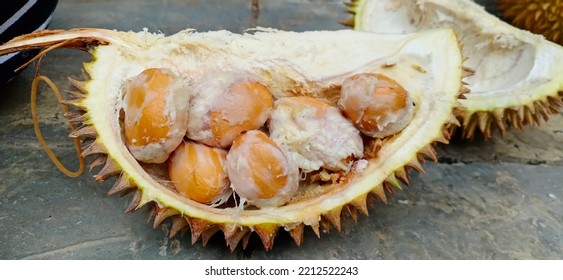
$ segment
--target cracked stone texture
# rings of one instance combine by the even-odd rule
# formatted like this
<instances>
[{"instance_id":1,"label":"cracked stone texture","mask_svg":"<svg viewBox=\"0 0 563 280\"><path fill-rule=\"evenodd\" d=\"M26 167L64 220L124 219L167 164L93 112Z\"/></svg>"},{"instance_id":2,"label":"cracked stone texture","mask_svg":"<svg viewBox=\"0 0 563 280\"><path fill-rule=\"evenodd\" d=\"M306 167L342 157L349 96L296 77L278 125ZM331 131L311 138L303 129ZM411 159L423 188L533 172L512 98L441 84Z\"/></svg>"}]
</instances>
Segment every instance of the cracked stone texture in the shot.
<instances>
[{"instance_id":1,"label":"cracked stone texture","mask_svg":"<svg viewBox=\"0 0 563 280\"><path fill-rule=\"evenodd\" d=\"M368 216L360 216L357 223L345 218L342 232L322 233L319 240L309 228L305 232L305 243L300 247L296 246L286 232L278 234L273 251L265 252L257 237L253 236L246 251L239 249L232 253L226 248L222 234L216 234L204 249L199 242L192 246L188 234L183 237L168 238L169 222L154 230L147 222L146 210L123 214L131 197L109 197L105 194L113 182L95 183L90 172L75 178L68 178L58 171L39 146L33 131L29 100L29 91L34 69L30 67L9 84L0 89L0 258L5 259L562 259L563 252L563 115L555 116L541 127L527 127L521 132L511 130L503 140L497 135L489 141L476 140L470 143L457 141L447 146L438 146L439 162L424 164L426 174L412 174L411 187L390 197L387 206L377 201ZM257 18L252 17L249 0L228 1L158 1L60 0L50 28L96 27L138 31L145 27L151 30L171 34L187 27L204 30L227 29L238 32L257 25L297 31L320 29L342 29L337 20L346 17L341 1L261 1L261 11ZM41 85L38 111L45 138L65 164L72 167L77 165L74 147L67 137L70 131L54 98L45 85ZM57 50L48 54L40 72L50 77L60 86L65 85L67 76L80 77L81 62L90 60L89 55L75 51Z\"/></svg>"}]
</instances>

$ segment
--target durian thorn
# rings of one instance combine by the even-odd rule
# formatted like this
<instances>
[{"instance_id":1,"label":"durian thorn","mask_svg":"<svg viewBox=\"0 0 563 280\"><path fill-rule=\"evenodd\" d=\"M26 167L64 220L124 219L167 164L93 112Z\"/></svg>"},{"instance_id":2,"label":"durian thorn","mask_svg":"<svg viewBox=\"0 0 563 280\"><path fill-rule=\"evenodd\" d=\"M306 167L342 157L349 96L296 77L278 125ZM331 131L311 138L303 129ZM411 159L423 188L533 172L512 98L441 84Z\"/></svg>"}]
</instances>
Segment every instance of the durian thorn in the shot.
<instances>
[{"instance_id":1,"label":"durian thorn","mask_svg":"<svg viewBox=\"0 0 563 280\"><path fill-rule=\"evenodd\" d=\"M344 206L340 206L333 209L332 209L323 215L336 229L339 233L341 230L341 215L343 207Z\"/></svg>"},{"instance_id":2,"label":"durian thorn","mask_svg":"<svg viewBox=\"0 0 563 280\"><path fill-rule=\"evenodd\" d=\"M233 242L235 241L237 237L237 233L241 232L241 227L235 224L230 223L228 224L221 224L219 227L223 233L226 243L226 245L230 248L232 253L235 250L232 246Z\"/></svg>"},{"instance_id":3,"label":"durian thorn","mask_svg":"<svg viewBox=\"0 0 563 280\"><path fill-rule=\"evenodd\" d=\"M252 233L250 230L249 232L245 234L242 238L242 246L243 250L247 250L246 249L249 243L251 235L252 235Z\"/></svg>"},{"instance_id":4,"label":"durian thorn","mask_svg":"<svg viewBox=\"0 0 563 280\"><path fill-rule=\"evenodd\" d=\"M519 106L521 105L513 107L516 112L517 112L519 120L522 121L524 120L524 106ZM539 106L540 110L543 110L543 107L541 106Z\"/></svg>"},{"instance_id":5,"label":"durian thorn","mask_svg":"<svg viewBox=\"0 0 563 280\"><path fill-rule=\"evenodd\" d=\"M89 171L91 172L96 168L105 164L107 160L107 155L103 154L99 154L97 158L90 163Z\"/></svg>"},{"instance_id":6,"label":"durian thorn","mask_svg":"<svg viewBox=\"0 0 563 280\"><path fill-rule=\"evenodd\" d=\"M319 222L320 228L321 228L323 233L330 233L330 228L331 230L330 223L330 222L325 219L321 219Z\"/></svg>"},{"instance_id":7,"label":"durian thorn","mask_svg":"<svg viewBox=\"0 0 563 280\"><path fill-rule=\"evenodd\" d=\"M350 8L356 8L357 6L357 2L353 1L349 1L351 2L343 2L344 5Z\"/></svg>"},{"instance_id":8,"label":"durian thorn","mask_svg":"<svg viewBox=\"0 0 563 280\"><path fill-rule=\"evenodd\" d=\"M104 181L109 178L118 174L122 171L121 167L115 161L109 157L108 157L104 166L98 173L98 174L94 175L94 179L97 181Z\"/></svg>"},{"instance_id":9,"label":"durian thorn","mask_svg":"<svg viewBox=\"0 0 563 280\"><path fill-rule=\"evenodd\" d=\"M470 93L471 91L470 89L464 86L462 86L460 90L461 95L464 95Z\"/></svg>"},{"instance_id":10,"label":"durian thorn","mask_svg":"<svg viewBox=\"0 0 563 280\"><path fill-rule=\"evenodd\" d=\"M445 140L446 139L448 142L450 138L451 140L451 135L449 127L449 124L448 126L447 124L442 127L442 134Z\"/></svg>"},{"instance_id":11,"label":"durian thorn","mask_svg":"<svg viewBox=\"0 0 563 280\"><path fill-rule=\"evenodd\" d=\"M436 163L438 161L437 158L436 153L432 145L427 145L418 152L424 155L426 157L430 159L434 162Z\"/></svg>"},{"instance_id":12,"label":"durian thorn","mask_svg":"<svg viewBox=\"0 0 563 280\"><path fill-rule=\"evenodd\" d=\"M449 144L449 135L444 135L444 132L446 131L443 130L434 141L437 142L439 142L445 144Z\"/></svg>"},{"instance_id":13,"label":"durian thorn","mask_svg":"<svg viewBox=\"0 0 563 280\"><path fill-rule=\"evenodd\" d=\"M352 27L353 29L355 22L354 17L350 17L350 18L343 20L339 20L339 23L345 26Z\"/></svg>"},{"instance_id":14,"label":"durian thorn","mask_svg":"<svg viewBox=\"0 0 563 280\"><path fill-rule=\"evenodd\" d=\"M417 158L415 157L410 161L408 162L406 166L407 166L414 169L415 170L419 173L423 173L425 172Z\"/></svg>"},{"instance_id":15,"label":"durian thorn","mask_svg":"<svg viewBox=\"0 0 563 280\"><path fill-rule=\"evenodd\" d=\"M90 139L95 139L97 136L97 132L95 128L90 125L86 125L81 127L77 128L71 132L69 136L72 138L76 138L85 140Z\"/></svg>"},{"instance_id":16,"label":"durian thorn","mask_svg":"<svg viewBox=\"0 0 563 280\"><path fill-rule=\"evenodd\" d=\"M447 123L453 125L457 126L458 128L461 125L459 121L455 115L454 114L450 114L450 116L448 118Z\"/></svg>"},{"instance_id":17,"label":"durian thorn","mask_svg":"<svg viewBox=\"0 0 563 280\"><path fill-rule=\"evenodd\" d=\"M76 99L81 99L85 98L85 96L82 92L75 90L66 90L64 91L72 97Z\"/></svg>"},{"instance_id":18,"label":"durian thorn","mask_svg":"<svg viewBox=\"0 0 563 280\"><path fill-rule=\"evenodd\" d=\"M86 66L85 65L87 64L83 64L83 68L81 68L81 70L83 78L84 81L88 81L92 79L91 78L90 73L86 70ZM84 83L85 85L85 82Z\"/></svg>"},{"instance_id":19,"label":"durian thorn","mask_svg":"<svg viewBox=\"0 0 563 280\"><path fill-rule=\"evenodd\" d=\"M352 218L354 222L357 222L357 209L351 205L349 204L348 204L343 207L343 210Z\"/></svg>"},{"instance_id":20,"label":"durian thorn","mask_svg":"<svg viewBox=\"0 0 563 280\"><path fill-rule=\"evenodd\" d=\"M253 228L260 238L266 251L268 251L272 249L274 244L274 240L279 228L279 225L275 224L258 224L260 225L255 225Z\"/></svg>"},{"instance_id":21,"label":"durian thorn","mask_svg":"<svg viewBox=\"0 0 563 280\"><path fill-rule=\"evenodd\" d=\"M387 197L386 197L383 185L378 185L378 186L374 188L369 192L383 202L385 204L387 204Z\"/></svg>"},{"instance_id":22,"label":"durian thorn","mask_svg":"<svg viewBox=\"0 0 563 280\"><path fill-rule=\"evenodd\" d=\"M506 134L506 128L505 128L503 116L504 116L504 109L500 108L499 108L492 110L492 114L495 120L495 123L497 127L498 128L502 138L505 138Z\"/></svg>"},{"instance_id":23,"label":"durian thorn","mask_svg":"<svg viewBox=\"0 0 563 280\"><path fill-rule=\"evenodd\" d=\"M367 205L367 194L363 195L362 195L356 198L350 202L350 205L354 206L354 207L366 216L370 215L369 214L368 208Z\"/></svg>"},{"instance_id":24,"label":"durian thorn","mask_svg":"<svg viewBox=\"0 0 563 280\"><path fill-rule=\"evenodd\" d=\"M318 222L315 224L309 225L314 232L319 239L320 237L319 223Z\"/></svg>"},{"instance_id":25,"label":"durian thorn","mask_svg":"<svg viewBox=\"0 0 563 280\"><path fill-rule=\"evenodd\" d=\"M138 189L137 189L134 194L132 199L129 205L126 209L125 212L128 213L133 211L139 208L140 203L141 205L142 199L142 191Z\"/></svg>"},{"instance_id":26,"label":"durian thorn","mask_svg":"<svg viewBox=\"0 0 563 280\"><path fill-rule=\"evenodd\" d=\"M402 167L400 168L394 172L395 176L403 183L407 186L410 186L410 182L408 173L406 169Z\"/></svg>"},{"instance_id":27,"label":"durian thorn","mask_svg":"<svg viewBox=\"0 0 563 280\"><path fill-rule=\"evenodd\" d=\"M156 216L158 211L162 209L153 201L154 202L149 203L148 207L147 208L148 217L147 218L147 224L153 222Z\"/></svg>"},{"instance_id":28,"label":"durian thorn","mask_svg":"<svg viewBox=\"0 0 563 280\"><path fill-rule=\"evenodd\" d=\"M463 138L468 139L473 139L473 136L478 124L476 115L477 114L471 113L464 119L463 132Z\"/></svg>"},{"instance_id":29,"label":"durian thorn","mask_svg":"<svg viewBox=\"0 0 563 280\"><path fill-rule=\"evenodd\" d=\"M78 91L80 93L84 96L87 92L85 88L84 87L86 83L86 81L80 81L69 77L67 78L70 84L75 90L74 92Z\"/></svg>"},{"instance_id":30,"label":"durian thorn","mask_svg":"<svg viewBox=\"0 0 563 280\"><path fill-rule=\"evenodd\" d=\"M156 214L154 218L153 227L153 228L157 228L161 225L163 221L170 217L180 214L176 209L168 207L164 207L164 208L157 207L156 210Z\"/></svg>"},{"instance_id":31,"label":"durian thorn","mask_svg":"<svg viewBox=\"0 0 563 280\"><path fill-rule=\"evenodd\" d=\"M464 78L472 76L475 74L475 70L471 68L467 67L464 66L462 69L462 78Z\"/></svg>"},{"instance_id":32,"label":"durian thorn","mask_svg":"<svg viewBox=\"0 0 563 280\"><path fill-rule=\"evenodd\" d=\"M302 223L299 224L288 231L290 235L296 244L298 246L300 246L302 244L304 235L304 231L305 225Z\"/></svg>"},{"instance_id":33,"label":"durian thorn","mask_svg":"<svg viewBox=\"0 0 563 280\"><path fill-rule=\"evenodd\" d=\"M526 123L528 124L532 124L532 125L536 124L536 120L534 119L532 109L529 109L534 106L526 106L524 109L524 114Z\"/></svg>"},{"instance_id":34,"label":"durian thorn","mask_svg":"<svg viewBox=\"0 0 563 280\"><path fill-rule=\"evenodd\" d=\"M353 15L354 15L358 12L356 12L356 8L354 7L350 7L346 9L346 13Z\"/></svg>"},{"instance_id":35,"label":"durian thorn","mask_svg":"<svg viewBox=\"0 0 563 280\"><path fill-rule=\"evenodd\" d=\"M477 112L477 117L479 128L485 135L486 139L490 137L490 135L487 131L487 127L488 127L490 122L489 113L487 112Z\"/></svg>"},{"instance_id":36,"label":"durian thorn","mask_svg":"<svg viewBox=\"0 0 563 280\"><path fill-rule=\"evenodd\" d=\"M107 154L107 151L103 145L96 140L94 141L93 141L87 146L82 150L81 156L84 158L85 158L92 155L101 154Z\"/></svg>"},{"instance_id":37,"label":"durian thorn","mask_svg":"<svg viewBox=\"0 0 563 280\"><path fill-rule=\"evenodd\" d=\"M401 185L393 173L390 176L385 179L383 183L387 185L387 187L392 188L399 189L397 190L402 190L402 186Z\"/></svg>"},{"instance_id":38,"label":"durian thorn","mask_svg":"<svg viewBox=\"0 0 563 280\"><path fill-rule=\"evenodd\" d=\"M235 224L223 224L219 226L222 231L223 231L226 242L226 244L230 249L233 253L242 238L249 230L249 228L240 226Z\"/></svg>"},{"instance_id":39,"label":"durian thorn","mask_svg":"<svg viewBox=\"0 0 563 280\"><path fill-rule=\"evenodd\" d=\"M186 219L190 227L191 235L191 239L192 245L196 243L199 239L202 233L207 230L213 226L213 224L205 220L197 218L190 217L186 217Z\"/></svg>"},{"instance_id":40,"label":"durian thorn","mask_svg":"<svg viewBox=\"0 0 563 280\"><path fill-rule=\"evenodd\" d=\"M81 102L83 102L83 99L80 99L64 100L65 99L58 101L62 104L68 106L70 106L78 108L82 110L86 110L87 109L85 105Z\"/></svg>"},{"instance_id":41,"label":"durian thorn","mask_svg":"<svg viewBox=\"0 0 563 280\"><path fill-rule=\"evenodd\" d=\"M82 148L81 147L81 143L79 139L75 139L76 151L78 156L79 164L77 171L71 171L64 166L58 159L54 153L49 147L44 139L39 126L39 122L37 114L37 89L39 81L43 81L47 83L60 103L63 99L57 87L51 80L44 76L37 76L32 80L31 99L31 108L34 130L40 144L49 157L59 170L69 177L76 177L83 173L85 166L85 159L80 156ZM68 108L62 102L60 105L63 112L67 114ZM72 122L68 122L72 130L76 129L75 125Z\"/></svg>"},{"instance_id":42,"label":"durian thorn","mask_svg":"<svg viewBox=\"0 0 563 280\"><path fill-rule=\"evenodd\" d=\"M205 247L208 243L212 236L216 234L220 229L218 226L215 225L210 228L202 232L201 236L202 242L202 246Z\"/></svg>"},{"instance_id":43,"label":"durian thorn","mask_svg":"<svg viewBox=\"0 0 563 280\"><path fill-rule=\"evenodd\" d=\"M82 111L78 111L74 110L76 111L71 111L64 113L64 115L70 123L77 124L81 124L85 122L87 118L86 114Z\"/></svg>"},{"instance_id":44,"label":"durian thorn","mask_svg":"<svg viewBox=\"0 0 563 280\"><path fill-rule=\"evenodd\" d=\"M135 188L135 186L129 179L126 175L122 174L116 181L112 187L107 193L107 195L111 195L120 193L122 194L127 192Z\"/></svg>"},{"instance_id":45,"label":"durian thorn","mask_svg":"<svg viewBox=\"0 0 563 280\"><path fill-rule=\"evenodd\" d=\"M549 119L550 113L552 112L549 112L549 105L544 102L545 101L539 100L536 103L538 104L540 109L540 113L545 121L547 122Z\"/></svg>"},{"instance_id":46,"label":"durian thorn","mask_svg":"<svg viewBox=\"0 0 563 280\"><path fill-rule=\"evenodd\" d=\"M172 238L176 236L179 232L182 236L188 227L188 222L185 217L181 216L182 215L172 216L172 225L170 230L169 237Z\"/></svg>"},{"instance_id":47,"label":"durian thorn","mask_svg":"<svg viewBox=\"0 0 563 280\"><path fill-rule=\"evenodd\" d=\"M240 242L243 238L245 236L251 233L249 228L247 227L243 227L240 231L236 232L236 234L228 241L228 245L230 249L231 252L234 252L236 248Z\"/></svg>"}]
</instances>

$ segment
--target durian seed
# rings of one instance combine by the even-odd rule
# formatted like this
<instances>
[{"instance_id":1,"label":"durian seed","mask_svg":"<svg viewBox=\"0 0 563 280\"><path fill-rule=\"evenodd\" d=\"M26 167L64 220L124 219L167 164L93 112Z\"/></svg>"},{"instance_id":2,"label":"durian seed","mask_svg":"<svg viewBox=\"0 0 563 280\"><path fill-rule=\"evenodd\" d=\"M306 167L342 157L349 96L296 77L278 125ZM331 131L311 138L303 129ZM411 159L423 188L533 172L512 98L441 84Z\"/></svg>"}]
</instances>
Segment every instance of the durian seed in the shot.
<instances>
[{"instance_id":1,"label":"durian seed","mask_svg":"<svg viewBox=\"0 0 563 280\"><path fill-rule=\"evenodd\" d=\"M299 97L284 97L276 100L269 124L270 137L277 143L287 148L292 159L303 172L318 171L321 167L332 171L343 171L348 172L354 158L362 158L364 151L363 141L359 131L350 120L346 119L338 108L321 99L301 96Z\"/></svg>"},{"instance_id":2,"label":"durian seed","mask_svg":"<svg viewBox=\"0 0 563 280\"><path fill-rule=\"evenodd\" d=\"M290 160L286 152L281 148L264 133L257 130L253 130L245 133L236 138L227 156L227 166L228 174L232 184L231 186L236 193L250 204L254 205L261 208L276 207L284 204L290 200L297 191L299 184L299 170Z\"/></svg>"},{"instance_id":3,"label":"durian seed","mask_svg":"<svg viewBox=\"0 0 563 280\"><path fill-rule=\"evenodd\" d=\"M210 204L218 202L228 195L229 183L226 167L226 158L227 152L223 149L211 147L201 144L188 141L181 143L179 147L169 156L168 165L169 175L177 191L182 195L188 198L201 203Z\"/></svg>"},{"instance_id":4,"label":"durian seed","mask_svg":"<svg viewBox=\"0 0 563 280\"><path fill-rule=\"evenodd\" d=\"M264 125L268 118L273 106L273 97L270 91L251 74L243 73L228 73L219 74L211 79L201 81L194 86L196 94L189 109L189 115L187 137L210 146L225 148L230 146L235 138L245 131L258 129Z\"/></svg>"},{"instance_id":5,"label":"durian seed","mask_svg":"<svg viewBox=\"0 0 563 280\"><path fill-rule=\"evenodd\" d=\"M371 137L382 138L396 133L402 130L410 121L414 113L413 104L408 94L404 88L395 81L381 74L363 73L346 78L343 82L341 95L338 105L344 113L358 128L363 133Z\"/></svg>"},{"instance_id":6,"label":"durian seed","mask_svg":"<svg viewBox=\"0 0 563 280\"><path fill-rule=\"evenodd\" d=\"M126 145L137 160L150 163L163 163L172 151L180 144L187 129L188 102L191 91L183 82L181 78L166 68L151 68L145 70L125 83L124 90L124 126Z\"/></svg>"}]
</instances>

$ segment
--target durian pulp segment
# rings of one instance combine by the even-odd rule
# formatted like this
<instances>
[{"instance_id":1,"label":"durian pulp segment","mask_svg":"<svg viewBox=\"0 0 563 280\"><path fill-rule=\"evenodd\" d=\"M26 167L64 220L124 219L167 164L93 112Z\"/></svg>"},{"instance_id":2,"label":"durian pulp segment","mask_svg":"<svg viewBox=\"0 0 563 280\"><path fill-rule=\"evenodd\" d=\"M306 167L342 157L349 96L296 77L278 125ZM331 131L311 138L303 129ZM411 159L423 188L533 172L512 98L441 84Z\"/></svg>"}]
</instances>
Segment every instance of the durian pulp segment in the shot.
<instances>
[{"instance_id":1,"label":"durian pulp segment","mask_svg":"<svg viewBox=\"0 0 563 280\"><path fill-rule=\"evenodd\" d=\"M334 32L324 31L297 33L270 30L241 35L234 34L224 31L202 33L184 32L168 37L146 33L113 33L107 37L110 45L97 47L93 52L95 60L85 66L92 79L85 86L89 93L83 102L88 111L89 123L93 125L110 158L119 164L124 173L143 193L142 201L155 201L162 206L171 207L186 215L216 223L232 223L243 226L271 223L290 225L294 223L316 224L322 214L342 206L367 193L416 157L416 153L442 135L442 127L448 120L455 105L461 85L462 58L456 35L450 30L437 30L407 35L380 35L346 30ZM301 92L309 95L322 97L326 88L341 83L344 78L355 73L376 72L387 75L401 84L410 93L416 106L413 120L402 132L386 142L375 159L371 159L367 166L357 165L344 185L326 186L326 191L315 197L297 201L275 209L243 211L239 208L213 208L181 197L158 182L145 172L127 150L123 142L119 120L123 82L145 68L166 67L184 77L189 85L200 79L211 79L216 72L239 70L255 73L276 96L289 96Z\"/></svg>"},{"instance_id":2,"label":"durian pulp segment","mask_svg":"<svg viewBox=\"0 0 563 280\"><path fill-rule=\"evenodd\" d=\"M475 70L475 75L465 79L471 92L466 99L460 101L469 116L478 111L491 111L501 108L518 108L538 100L544 100L549 96L557 96L558 92L563 91L563 47L550 42L537 35L513 27L488 13L480 6L469 0L359 0L352 10L356 13L354 27L358 30L382 33L403 33L416 32L437 28L451 28L455 30L463 47L464 56L469 59L463 65Z\"/></svg>"}]
</instances>

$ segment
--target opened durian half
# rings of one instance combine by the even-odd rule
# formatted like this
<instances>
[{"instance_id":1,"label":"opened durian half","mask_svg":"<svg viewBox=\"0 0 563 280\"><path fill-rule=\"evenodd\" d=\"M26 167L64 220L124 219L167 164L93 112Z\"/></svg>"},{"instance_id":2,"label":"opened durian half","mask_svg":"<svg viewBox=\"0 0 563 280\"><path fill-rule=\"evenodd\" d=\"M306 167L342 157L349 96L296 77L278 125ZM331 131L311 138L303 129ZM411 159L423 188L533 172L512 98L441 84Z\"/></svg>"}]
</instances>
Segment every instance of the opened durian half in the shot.
<instances>
[{"instance_id":1,"label":"opened durian half","mask_svg":"<svg viewBox=\"0 0 563 280\"><path fill-rule=\"evenodd\" d=\"M302 243L305 226L310 226L317 235L333 227L340 230L340 219L345 213L355 219L358 212L366 214L372 197L386 202L385 193L401 187L400 181L408 185L408 169L422 170L419 162L427 158L437 160L432 145L436 141L447 143L449 138L447 127L459 124L452 113L462 90L462 57L456 35L447 29L404 35L380 35L349 30L296 33L265 29L252 30L244 34L235 34L224 31L200 33L189 30L167 37L161 34L124 32L96 29L78 29L65 31L46 31L19 37L0 47L0 54L33 48L51 49L61 47L89 50L95 59L85 64L88 80L81 82L71 80L76 99L64 101L79 109L68 115L72 122L82 124L70 135L82 139L87 145L81 156L97 156L91 165L103 166L94 179L103 180L115 175L119 177L109 194L136 191L129 210L134 210L148 204L156 227L167 218L172 218L172 235L190 229L193 243L202 238L204 245L215 232L222 231L232 251L241 242L245 247L253 231L258 234L266 249L271 249L279 228L286 230L298 245ZM371 106L370 97L357 104L354 98L342 100L358 91L384 94L376 105L384 112L399 103L402 107L377 116L377 123L363 119L373 113L369 107L363 111L353 106ZM148 125L153 130L128 126L129 122ZM189 191L207 184L215 186L206 191ZM175 179L188 181L187 186L177 188ZM399 91L399 99L386 94ZM359 122L349 117L360 114ZM365 134L377 130L371 137ZM213 198L203 198L212 192ZM387 134L380 133L390 127Z\"/></svg>"},{"instance_id":2,"label":"opened durian half","mask_svg":"<svg viewBox=\"0 0 563 280\"><path fill-rule=\"evenodd\" d=\"M462 135L466 138L473 138L476 130L480 130L486 138L491 137L491 129L496 126L503 136L508 125L519 129L528 124L539 124L550 116L559 112L563 106L563 47L546 40L541 36L513 27L485 11L482 7L470 0L354 0L348 4L349 10L355 16L342 23L352 26L358 30L382 33L407 33L439 28L451 28L455 30L463 47L464 56L468 58L464 65L474 70L475 74L466 80L471 93L461 102L463 109L456 113L461 120L463 129Z\"/></svg>"}]
</instances>

